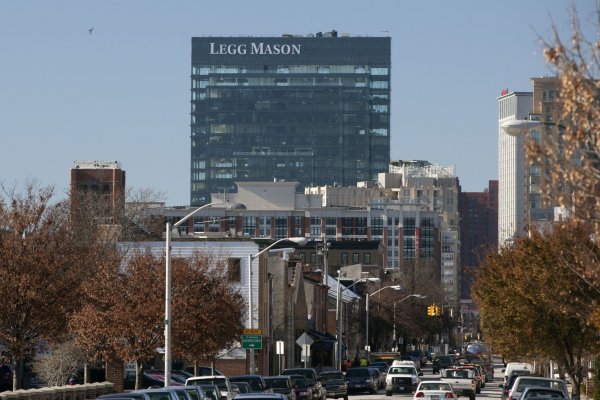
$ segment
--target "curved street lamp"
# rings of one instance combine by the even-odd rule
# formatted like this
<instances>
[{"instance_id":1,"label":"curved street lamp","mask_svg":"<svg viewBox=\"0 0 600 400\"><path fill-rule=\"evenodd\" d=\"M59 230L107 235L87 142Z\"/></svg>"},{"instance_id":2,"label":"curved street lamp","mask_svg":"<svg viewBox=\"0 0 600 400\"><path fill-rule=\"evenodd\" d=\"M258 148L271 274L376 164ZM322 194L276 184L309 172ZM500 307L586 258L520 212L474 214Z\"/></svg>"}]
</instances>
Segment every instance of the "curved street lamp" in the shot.
<instances>
[{"instance_id":1,"label":"curved street lamp","mask_svg":"<svg viewBox=\"0 0 600 400\"><path fill-rule=\"evenodd\" d=\"M380 281L380 278L372 277L364 277L356 280L348 286L344 286L344 289L341 289L342 285L340 283L340 271L338 271L337 285L336 308L336 320L337 342L336 353L337 351L336 360L336 367L341 370L342 360L342 319L341 300L341 296L345 290L348 290L354 286L359 283L370 282L376 282Z\"/></svg>"},{"instance_id":2,"label":"curved street lamp","mask_svg":"<svg viewBox=\"0 0 600 400\"><path fill-rule=\"evenodd\" d=\"M385 289L389 288L398 291L396 290L401 290L401 286L399 285L393 285L389 286L385 286L370 294L368 292L366 295L366 325L365 346L365 350L370 351L369 338L369 297L374 295L380 292Z\"/></svg>"},{"instance_id":3,"label":"curved street lamp","mask_svg":"<svg viewBox=\"0 0 600 400\"><path fill-rule=\"evenodd\" d=\"M172 273L171 266L171 230L181 225L190 218L200 211L209 207L216 205L225 205L225 208L232 209L245 209L243 205L237 203L221 202L212 202L197 208L188 214L171 226L170 222L166 221L165 238L166 245L165 256L166 260L165 297L165 330L164 334L165 338L164 357L164 377L165 387L170 386L171 382L171 361L172 357L171 352L171 293L172 295L171 282Z\"/></svg>"},{"instance_id":4,"label":"curved street lamp","mask_svg":"<svg viewBox=\"0 0 600 400\"><path fill-rule=\"evenodd\" d=\"M394 347L397 347L396 338L396 304L400 303L408 299L409 298L413 297L421 299L423 299L427 297L425 295L417 294L410 294L400 300L394 302L393 305L393 339Z\"/></svg>"},{"instance_id":5,"label":"curved street lamp","mask_svg":"<svg viewBox=\"0 0 600 400\"><path fill-rule=\"evenodd\" d=\"M262 254L269 250L279 243L287 241L296 244L296 246L301 247L305 246L307 242L307 238L303 237L291 237L277 240L270 245L255 254L248 254L248 305L249 329L253 329L253 298L252 294L253 290L252 275L252 266L253 260L257 258ZM255 367L254 352L254 348L250 349L249 373L254 374Z\"/></svg>"}]
</instances>

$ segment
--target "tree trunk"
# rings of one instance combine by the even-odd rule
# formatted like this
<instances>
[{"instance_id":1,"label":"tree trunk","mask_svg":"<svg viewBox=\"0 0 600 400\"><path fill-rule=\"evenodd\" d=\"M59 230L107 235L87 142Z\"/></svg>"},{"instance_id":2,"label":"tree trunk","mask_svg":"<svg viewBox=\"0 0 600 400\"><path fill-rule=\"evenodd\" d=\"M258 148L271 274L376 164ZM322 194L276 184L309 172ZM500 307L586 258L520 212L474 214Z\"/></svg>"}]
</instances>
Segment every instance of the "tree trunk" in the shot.
<instances>
[{"instance_id":1,"label":"tree trunk","mask_svg":"<svg viewBox=\"0 0 600 400\"><path fill-rule=\"evenodd\" d=\"M136 370L136 374L135 389L138 390L142 388L143 382L143 364L141 361L137 360L135 362Z\"/></svg>"},{"instance_id":2,"label":"tree trunk","mask_svg":"<svg viewBox=\"0 0 600 400\"><path fill-rule=\"evenodd\" d=\"M84 384L88 384L89 382L89 366L87 361L85 361L83 367L84 373L83 382Z\"/></svg>"},{"instance_id":3,"label":"tree trunk","mask_svg":"<svg viewBox=\"0 0 600 400\"><path fill-rule=\"evenodd\" d=\"M13 391L15 391L22 388L21 382L23 374L24 367L24 361L22 357L15 357L14 359L13 382Z\"/></svg>"}]
</instances>

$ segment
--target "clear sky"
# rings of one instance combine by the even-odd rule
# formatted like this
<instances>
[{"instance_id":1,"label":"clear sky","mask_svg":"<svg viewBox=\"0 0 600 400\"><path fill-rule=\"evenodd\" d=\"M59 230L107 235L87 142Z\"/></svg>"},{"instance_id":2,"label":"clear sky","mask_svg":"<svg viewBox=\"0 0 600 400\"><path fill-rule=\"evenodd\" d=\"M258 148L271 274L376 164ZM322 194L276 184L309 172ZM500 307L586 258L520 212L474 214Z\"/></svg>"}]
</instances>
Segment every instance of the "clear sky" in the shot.
<instances>
[{"instance_id":1,"label":"clear sky","mask_svg":"<svg viewBox=\"0 0 600 400\"><path fill-rule=\"evenodd\" d=\"M70 0L0 0L0 181L9 186L34 179L44 185L55 185L58 199L65 197L74 160L118 160L127 174L127 186L139 189L151 188L165 193L168 205L189 205L190 143L189 121L191 36L279 36L284 33L304 34L334 30L362 36L392 36L391 159L424 159L446 165L455 165L464 191L482 191L489 179L497 179L497 98L504 87L512 91L532 91L529 78L553 74L543 59L541 38L551 39L551 20L558 26L566 39L570 31L571 0L410 0L357 1L353 0L212 0ZM574 2L584 23L595 20L594 0Z\"/></svg>"}]
</instances>

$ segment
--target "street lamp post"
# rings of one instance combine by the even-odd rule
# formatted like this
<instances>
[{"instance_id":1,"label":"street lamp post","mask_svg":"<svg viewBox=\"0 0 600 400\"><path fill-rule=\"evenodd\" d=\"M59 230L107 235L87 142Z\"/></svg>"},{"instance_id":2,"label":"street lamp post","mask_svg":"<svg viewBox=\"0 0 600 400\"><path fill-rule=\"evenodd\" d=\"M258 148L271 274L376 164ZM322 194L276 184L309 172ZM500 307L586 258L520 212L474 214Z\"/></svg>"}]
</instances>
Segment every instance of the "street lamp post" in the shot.
<instances>
[{"instance_id":1,"label":"street lamp post","mask_svg":"<svg viewBox=\"0 0 600 400\"><path fill-rule=\"evenodd\" d=\"M171 283L172 272L171 267L171 230L181 225L190 218L203 209L216 205L223 204L231 208L241 209L245 207L240 204L225 202L212 202L197 208L171 226L170 222L166 221L165 238L166 245L165 254L166 262L165 275L165 318L164 322L165 326L164 363L164 373L165 387L170 386L171 380L171 361L172 357L171 352L171 296L172 292Z\"/></svg>"},{"instance_id":2,"label":"street lamp post","mask_svg":"<svg viewBox=\"0 0 600 400\"><path fill-rule=\"evenodd\" d=\"M337 344L336 367L341 370L342 356L342 322L341 297L343 293L341 289L340 278L340 274L338 270L337 288L336 305L336 320L337 340ZM379 278L362 278L355 281L347 287L344 287L344 290L348 290L358 283L365 282L376 282L380 280Z\"/></svg>"},{"instance_id":3,"label":"street lamp post","mask_svg":"<svg viewBox=\"0 0 600 400\"><path fill-rule=\"evenodd\" d=\"M255 254L249 254L248 259L248 305L249 329L253 329L253 291L252 266L253 260L257 258L262 254L281 242L287 241L295 243L299 247L305 246L308 240L304 237L292 237L288 238L280 239ZM254 348L250 349L249 373L254 374L255 367L254 352Z\"/></svg>"},{"instance_id":4,"label":"street lamp post","mask_svg":"<svg viewBox=\"0 0 600 400\"><path fill-rule=\"evenodd\" d=\"M392 285L390 286L385 286L370 294L368 292L366 295L366 325L365 346L365 350L370 351L369 338L369 297L374 295L385 289L392 288L390 289L397 290L401 290L401 289L400 285Z\"/></svg>"},{"instance_id":5,"label":"street lamp post","mask_svg":"<svg viewBox=\"0 0 600 400\"><path fill-rule=\"evenodd\" d=\"M400 300L394 302L393 305L393 338L394 348L398 347L397 346L396 339L396 304L400 303L408 299L408 298L415 297L421 299L425 298L426 296L425 295L417 294L410 294Z\"/></svg>"}]
</instances>

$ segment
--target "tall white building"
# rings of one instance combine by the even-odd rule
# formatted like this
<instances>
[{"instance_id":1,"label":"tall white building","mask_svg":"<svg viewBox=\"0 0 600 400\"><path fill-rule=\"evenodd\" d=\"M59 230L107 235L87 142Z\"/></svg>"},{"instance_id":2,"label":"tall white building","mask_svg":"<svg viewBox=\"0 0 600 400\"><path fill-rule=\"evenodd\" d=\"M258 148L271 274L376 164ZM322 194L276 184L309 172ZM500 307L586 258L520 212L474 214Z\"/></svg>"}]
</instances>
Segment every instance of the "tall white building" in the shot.
<instances>
[{"instance_id":1,"label":"tall white building","mask_svg":"<svg viewBox=\"0 0 600 400\"><path fill-rule=\"evenodd\" d=\"M498 99L499 112L498 123L498 160L499 164L498 175L499 184L498 195L498 241L499 247L510 241L517 235L525 230L526 212L526 201L527 197L525 183L526 170L525 151L525 135L512 136L506 133L501 127L503 123L513 120L521 120L528 119L533 110L533 92L516 92L504 93Z\"/></svg>"}]
</instances>

